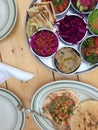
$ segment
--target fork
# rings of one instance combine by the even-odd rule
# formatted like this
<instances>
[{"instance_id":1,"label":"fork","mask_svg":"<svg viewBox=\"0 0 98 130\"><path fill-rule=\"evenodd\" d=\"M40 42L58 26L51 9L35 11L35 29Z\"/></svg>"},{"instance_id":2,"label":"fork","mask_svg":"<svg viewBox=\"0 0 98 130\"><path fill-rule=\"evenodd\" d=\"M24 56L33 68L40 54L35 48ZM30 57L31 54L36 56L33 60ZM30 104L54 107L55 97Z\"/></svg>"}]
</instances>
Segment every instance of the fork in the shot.
<instances>
[{"instance_id":1,"label":"fork","mask_svg":"<svg viewBox=\"0 0 98 130\"><path fill-rule=\"evenodd\" d=\"M18 110L26 113L30 113L34 115L37 115L44 118L49 120L49 122L50 120L53 125L55 129L56 130L69 130L69 128L67 128L67 126L60 124L58 124L51 119L45 115L42 114L30 109L25 107L21 104L18 104L17 106Z\"/></svg>"}]
</instances>

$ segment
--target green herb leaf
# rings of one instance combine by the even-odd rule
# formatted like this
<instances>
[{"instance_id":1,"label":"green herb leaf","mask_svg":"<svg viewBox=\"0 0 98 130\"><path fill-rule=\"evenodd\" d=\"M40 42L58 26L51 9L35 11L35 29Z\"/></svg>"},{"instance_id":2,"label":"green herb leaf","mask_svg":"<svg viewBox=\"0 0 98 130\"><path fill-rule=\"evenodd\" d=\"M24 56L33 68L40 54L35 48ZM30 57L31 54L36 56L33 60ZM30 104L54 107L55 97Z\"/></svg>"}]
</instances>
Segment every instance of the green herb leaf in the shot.
<instances>
[{"instance_id":1,"label":"green herb leaf","mask_svg":"<svg viewBox=\"0 0 98 130\"><path fill-rule=\"evenodd\" d=\"M52 0L53 5L56 6L64 4L64 0Z\"/></svg>"},{"instance_id":2,"label":"green herb leaf","mask_svg":"<svg viewBox=\"0 0 98 130\"><path fill-rule=\"evenodd\" d=\"M55 106L56 106L55 102L53 102L50 104L49 111L52 115L54 112Z\"/></svg>"}]
</instances>

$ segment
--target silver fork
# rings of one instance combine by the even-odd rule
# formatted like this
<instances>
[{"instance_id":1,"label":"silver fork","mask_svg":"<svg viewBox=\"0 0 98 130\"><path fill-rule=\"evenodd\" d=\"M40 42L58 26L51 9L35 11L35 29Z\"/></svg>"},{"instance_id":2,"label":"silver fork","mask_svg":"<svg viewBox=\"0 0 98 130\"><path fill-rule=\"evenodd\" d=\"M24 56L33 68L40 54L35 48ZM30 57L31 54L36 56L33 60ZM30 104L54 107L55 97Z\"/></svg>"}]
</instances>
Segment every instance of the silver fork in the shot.
<instances>
[{"instance_id":1,"label":"silver fork","mask_svg":"<svg viewBox=\"0 0 98 130\"><path fill-rule=\"evenodd\" d=\"M21 104L18 104L17 106L18 110L26 113L31 113L31 114L40 116L49 120L52 121L50 118L42 114L30 109L25 107Z\"/></svg>"},{"instance_id":2,"label":"silver fork","mask_svg":"<svg viewBox=\"0 0 98 130\"><path fill-rule=\"evenodd\" d=\"M21 104L17 105L18 110L26 113L30 113L34 115L37 115L44 118L49 120L49 122L50 120L53 125L55 129L56 130L69 130L71 129L67 128L67 126L60 124L55 123L54 121L45 115L42 114L30 109L25 107Z\"/></svg>"}]
</instances>

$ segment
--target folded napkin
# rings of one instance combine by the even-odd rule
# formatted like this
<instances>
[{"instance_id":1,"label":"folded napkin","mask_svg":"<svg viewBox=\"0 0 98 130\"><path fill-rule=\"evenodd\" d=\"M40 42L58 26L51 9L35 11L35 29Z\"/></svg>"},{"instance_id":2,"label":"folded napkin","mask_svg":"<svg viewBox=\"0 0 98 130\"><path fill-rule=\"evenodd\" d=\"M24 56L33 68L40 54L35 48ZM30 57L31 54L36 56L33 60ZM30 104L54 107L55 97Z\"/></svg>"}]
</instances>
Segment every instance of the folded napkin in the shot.
<instances>
[{"instance_id":1,"label":"folded napkin","mask_svg":"<svg viewBox=\"0 0 98 130\"><path fill-rule=\"evenodd\" d=\"M21 81L27 81L34 77L34 74L32 73L27 72L16 68L6 64L0 62L0 83L2 83L10 77L13 77Z\"/></svg>"}]
</instances>

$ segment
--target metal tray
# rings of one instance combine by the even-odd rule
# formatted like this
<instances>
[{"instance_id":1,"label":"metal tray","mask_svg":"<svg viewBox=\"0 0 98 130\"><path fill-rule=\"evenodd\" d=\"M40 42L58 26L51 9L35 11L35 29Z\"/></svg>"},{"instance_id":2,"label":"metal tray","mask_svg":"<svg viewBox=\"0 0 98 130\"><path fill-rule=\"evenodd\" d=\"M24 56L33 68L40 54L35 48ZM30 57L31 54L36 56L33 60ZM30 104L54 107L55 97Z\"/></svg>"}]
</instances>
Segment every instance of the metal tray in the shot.
<instances>
[{"instance_id":1,"label":"metal tray","mask_svg":"<svg viewBox=\"0 0 98 130\"><path fill-rule=\"evenodd\" d=\"M42 58L37 56L31 51L29 43L29 38L28 40L27 34L26 37L29 49L30 49L31 53L33 53L33 55L37 58L40 63L41 63L49 69L53 71L57 72L57 71L54 66L53 63L53 58L52 57L46 58ZM78 70L74 73L75 75L78 74L90 71L94 69L98 66L98 64L94 64L94 65L89 64L83 60ZM67 15L74 14L82 15L80 14L73 9L72 5L71 4L67 12L61 16L57 17L57 21L58 20L62 18L67 14ZM59 39L59 45L60 43L59 48L59 49L63 47L68 47L69 46L74 48L78 50L79 52L79 48L81 43L75 45L65 44ZM33 0L30 4L29 8L33 6L33 2L39 2L42 0ZM88 14L83 14L84 19L87 23L87 18ZM27 13L26 15L25 28L26 30L26 22L27 22L29 17ZM92 35L89 31L88 29L86 36L85 37ZM98 4L97 2L96 8L98 8ZM26 33L26 31L24 32Z\"/></svg>"}]
</instances>

